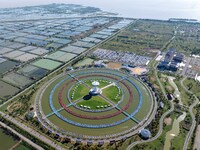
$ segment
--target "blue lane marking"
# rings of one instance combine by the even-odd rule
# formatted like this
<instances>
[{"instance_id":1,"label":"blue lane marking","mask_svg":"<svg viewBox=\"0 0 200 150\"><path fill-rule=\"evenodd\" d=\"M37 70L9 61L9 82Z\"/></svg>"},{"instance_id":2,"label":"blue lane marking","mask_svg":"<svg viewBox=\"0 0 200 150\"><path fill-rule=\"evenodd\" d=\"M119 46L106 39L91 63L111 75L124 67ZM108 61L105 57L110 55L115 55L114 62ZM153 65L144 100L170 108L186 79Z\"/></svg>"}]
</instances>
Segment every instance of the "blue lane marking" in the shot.
<instances>
[{"instance_id":1,"label":"blue lane marking","mask_svg":"<svg viewBox=\"0 0 200 150\"><path fill-rule=\"evenodd\" d=\"M55 112L53 110L52 112L46 115L46 119L47 118L55 114ZM61 108L57 110L55 111L58 112L59 112L65 108ZM73 105L72 104L69 104L65 107L69 107Z\"/></svg>"},{"instance_id":2,"label":"blue lane marking","mask_svg":"<svg viewBox=\"0 0 200 150\"><path fill-rule=\"evenodd\" d=\"M135 118L131 116L130 117L130 113L129 115L126 111L121 112L123 113L127 116L131 118L129 119L131 119L137 123L139 123L139 121ZM121 109L117 106L116 108L119 110Z\"/></svg>"}]
</instances>

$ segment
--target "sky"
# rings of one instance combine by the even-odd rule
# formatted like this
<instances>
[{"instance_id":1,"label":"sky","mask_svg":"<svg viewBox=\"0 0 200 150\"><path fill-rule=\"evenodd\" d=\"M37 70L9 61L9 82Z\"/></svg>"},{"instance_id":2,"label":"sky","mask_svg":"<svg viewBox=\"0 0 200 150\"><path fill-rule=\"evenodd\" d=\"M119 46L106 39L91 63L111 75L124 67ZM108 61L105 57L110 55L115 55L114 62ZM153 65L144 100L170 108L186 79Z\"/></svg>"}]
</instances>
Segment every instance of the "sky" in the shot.
<instances>
[{"instance_id":1,"label":"sky","mask_svg":"<svg viewBox=\"0 0 200 150\"><path fill-rule=\"evenodd\" d=\"M114 12L118 13L123 16L129 17L140 18L164 19L167 19L172 17L187 18L192 18L200 20L200 0L0 0L0 7L2 8L15 7L26 6L43 4L56 3L62 3L81 4L87 6L93 6L101 8L102 10Z\"/></svg>"}]
</instances>

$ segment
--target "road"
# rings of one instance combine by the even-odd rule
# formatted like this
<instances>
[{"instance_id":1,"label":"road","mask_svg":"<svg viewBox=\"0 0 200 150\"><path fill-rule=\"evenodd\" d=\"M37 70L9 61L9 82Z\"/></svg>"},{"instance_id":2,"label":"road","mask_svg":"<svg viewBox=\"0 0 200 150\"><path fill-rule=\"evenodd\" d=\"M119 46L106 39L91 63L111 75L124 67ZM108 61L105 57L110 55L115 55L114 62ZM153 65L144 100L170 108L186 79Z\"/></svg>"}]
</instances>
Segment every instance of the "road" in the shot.
<instances>
[{"instance_id":1,"label":"road","mask_svg":"<svg viewBox=\"0 0 200 150\"><path fill-rule=\"evenodd\" d=\"M152 138L148 140L143 140L134 142L127 147L127 150L130 150L135 146L139 144L141 144L153 141L157 139L162 133L163 129L163 122L165 117L173 111L174 111L174 106L173 101L170 101L171 105L171 106L170 110L169 110L163 114L159 121L159 130L155 137ZM164 95L167 101L167 99L168 99L164 88L161 82L160 81L159 77L158 79L157 71L156 66L157 68L156 61L153 65L154 71L156 78L157 82L158 80L159 85L161 88L162 92Z\"/></svg>"},{"instance_id":2,"label":"road","mask_svg":"<svg viewBox=\"0 0 200 150\"><path fill-rule=\"evenodd\" d=\"M183 78L181 81L181 85L184 89L186 91L189 93L194 95L195 101L192 105L189 106L189 111L192 118L192 124L190 129L187 135L185 140L183 149L186 150L187 150L188 145L192 135L195 129L196 125L196 120L195 116L193 112L193 108L199 103L199 100L196 95L193 94L193 92L189 91L185 86L183 83L187 77Z\"/></svg>"},{"instance_id":3,"label":"road","mask_svg":"<svg viewBox=\"0 0 200 150\"><path fill-rule=\"evenodd\" d=\"M160 119L159 122L160 127L159 125L159 130L157 134L152 138L148 140L143 140L134 142L128 146L126 150L130 150L135 146L139 144L147 143L155 140L162 134L163 128L163 122L165 117L173 111L174 111L174 105L172 101L170 101L171 103L171 109L164 113Z\"/></svg>"},{"instance_id":4,"label":"road","mask_svg":"<svg viewBox=\"0 0 200 150\"><path fill-rule=\"evenodd\" d=\"M44 136L36 131L20 122L12 117L2 112L0 112L0 116L1 114L3 118L11 122L17 126L30 134L35 137L39 139L43 139L41 140L48 145L49 145L55 149L58 150L66 150L54 142ZM9 128L8 125L7 128Z\"/></svg>"},{"instance_id":5,"label":"road","mask_svg":"<svg viewBox=\"0 0 200 150\"><path fill-rule=\"evenodd\" d=\"M1 126L9 130L16 135L21 139L33 147L38 150L44 150L44 149L30 140L19 133L13 129L9 127L5 124L2 122L0 122L0 126Z\"/></svg>"}]
</instances>

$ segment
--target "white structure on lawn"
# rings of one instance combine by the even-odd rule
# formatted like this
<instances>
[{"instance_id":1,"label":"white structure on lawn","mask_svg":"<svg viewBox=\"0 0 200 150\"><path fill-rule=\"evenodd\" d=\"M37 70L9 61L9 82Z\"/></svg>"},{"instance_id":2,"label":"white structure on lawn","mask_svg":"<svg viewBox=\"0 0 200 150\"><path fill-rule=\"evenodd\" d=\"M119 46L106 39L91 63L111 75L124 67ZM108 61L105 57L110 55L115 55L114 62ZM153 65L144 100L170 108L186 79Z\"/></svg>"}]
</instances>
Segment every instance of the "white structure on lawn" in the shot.
<instances>
[{"instance_id":1,"label":"white structure on lawn","mask_svg":"<svg viewBox=\"0 0 200 150\"><path fill-rule=\"evenodd\" d=\"M93 81L95 82L92 82L93 87L90 91L90 94L93 95L98 95L102 93L101 89L97 87L100 85L98 81Z\"/></svg>"},{"instance_id":2,"label":"white structure on lawn","mask_svg":"<svg viewBox=\"0 0 200 150\"><path fill-rule=\"evenodd\" d=\"M199 74L197 74L196 73L195 80L200 82L200 76L197 75Z\"/></svg>"}]
</instances>

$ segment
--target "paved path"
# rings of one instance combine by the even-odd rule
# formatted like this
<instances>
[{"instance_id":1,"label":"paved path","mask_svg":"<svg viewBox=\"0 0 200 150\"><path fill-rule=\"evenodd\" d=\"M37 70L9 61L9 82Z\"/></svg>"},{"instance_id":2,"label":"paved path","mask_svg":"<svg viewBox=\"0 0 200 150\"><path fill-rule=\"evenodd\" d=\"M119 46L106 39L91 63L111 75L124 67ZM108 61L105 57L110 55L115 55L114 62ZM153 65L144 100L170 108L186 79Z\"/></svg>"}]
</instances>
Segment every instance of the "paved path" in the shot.
<instances>
[{"instance_id":1,"label":"paved path","mask_svg":"<svg viewBox=\"0 0 200 150\"><path fill-rule=\"evenodd\" d=\"M100 89L103 90L109 87L117 85L114 83L112 83Z\"/></svg>"},{"instance_id":2,"label":"paved path","mask_svg":"<svg viewBox=\"0 0 200 150\"><path fill-rule=\"evenodd\" d=\"M55 149L58 150L66 150L54 142L44 136L38 132L29 127L22 123L10 116L2 112L0 112L0 116L1 114L3 118L10 121L11 122L17 126L30 134L35 137L41 140L48 145L49 145ZM39 150L43 148L39 147L38 146ZM28 142L28 139L27 140Z\"/></svg>"},{"instance_id":3,"label":"paved path","mask_svg":"<svg viewBox=\"0 0 200 150\"><path fill-rule=\"evenodd\" d=\"M9 130L16 135L21 139L26 142L33 147L38 150L44 150L44 149L30 140L19 133L5 124L2 122L0 122L0 126L1 126ZM1 140L3 140L2 138Z\"/></svg>"},{"instance_id":4,"label":"paved path","mask_svg":"<svg viewBox=\"0 0 200 150\"><path fill-rule=\"evenodd\" d=\"M163 128L163 122L165 117L173 111L174 111L174 105L172 101L169 102L171 102L171 106L172 106L170 110L169 110L163 114L159 121L159 126L160 124L159 129L159 130L157 134L155 134L157 135L148 140L143 140L134 142L130 145L128 146L126 150L130 150L135 146L139 144L141 144L151 142L155 140L162 134Z\"/></svg>"},{"instance_id":5,"label":"paved path","mask_svg":"<svg viewBox=\"0 0 200 150\"><path fill-rule=\"evenodd\" d=\"M132 149L135 145L144 143L153 141L157 139L162 133L163 129L163 122L165 117L173 111L174 111L174 106L173 101L170 101L171 105L171 106L170 110L169 110L163 114L159 122L160 127L158 132L156 136L148 140L144 141L145 140L139 141L137 141L128 146L127 149L128 150ZM164 88L161 83L158 77L157 73L157 69L156 60L153 65L152 64L154 71L155 75L161 89L162 93L163 93L166 100L168 99ZM161 51L165 49L176 37L178 27L176 27L174 34L174 36L164 45L163 46L161 49ZM156 58L155 56L154 60Z\"/></svg>"},{"instance_id":6,"label":"paved path","mask_svg":"<svg viewBox=\"0 0 200 150\"><path fill-rule=\"evenodd\" d=\"M167 76L168 80L170 84L174 89L175 91L174 90L174 95L179 101L179 105L183 105L181 97L181 94L177 86L174 82L174 81L176 78L175 77Z\"/></svg>"},{"instance_id":7,"label":"paved path","mask_svg":"<svg viewBox=\"0 0 200 150\"><path fill-rule=\"evenodd\" d=\"M196 120L195 116L193 112L193 108L199 103L199 100L196 95L194 95L195 101L191 106L190 104L189 111L192 118L192 124L190 130L187 135L184 143L184 148L182 149L187 150L188 145L192 135L195 129L196 125ZM185 81L186 77L181 80L181 85L185 90L186 91L191 94L193 94L193 92L189 91L185 86L183 83Z\"/></svg>"},{"instance_id":8,"label":"paved path","mask_svg":"<svg viewBox=\"0 0 200 150\"><path fill-rule=\"evenodd\" d=\"M182 115L177 119L174 120L172 129L168 132L167 131L166 138L164 148L164 150L169 150L171 146L170 144L172 139L175 137L173 136L178 136L179 132L180 132L179 127L179 123L184 120L186 116L186 112L183 112L183 115ZM174 90L174 95L179 101L179 105L183 105L181 97L181 94L177 86L174 81L177 78L170 76L166 76L165 74L165 77L167 77L170 85L174 88L175 92Z\"/></svg>"},{"instance_id":9,"label":"paved path","mask_svg":"<svg viewBox=\"0 0 200 150\"><path fill-rule=\"evenodd\" d=\"M157 135L148 140L143 140L134 142L127 147L127 150L130 150L135 146L139 144L141 144L153 141L157 139L162 133L163 129L163 125L164 119L167 115L174 111L174 106L173 101L170 101L171 105L171 106L170 110L169 110L163 114L159 121L159 130L157 134L155 134ZM154 65L155 75L160 87L161 87L162 92L167 100L167 96L163 86L162 85L159 78L158 77L156 67L157 67L154 62Z\"/></svg>"}]
</instances>

